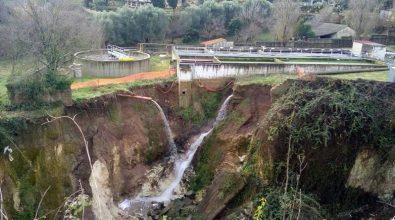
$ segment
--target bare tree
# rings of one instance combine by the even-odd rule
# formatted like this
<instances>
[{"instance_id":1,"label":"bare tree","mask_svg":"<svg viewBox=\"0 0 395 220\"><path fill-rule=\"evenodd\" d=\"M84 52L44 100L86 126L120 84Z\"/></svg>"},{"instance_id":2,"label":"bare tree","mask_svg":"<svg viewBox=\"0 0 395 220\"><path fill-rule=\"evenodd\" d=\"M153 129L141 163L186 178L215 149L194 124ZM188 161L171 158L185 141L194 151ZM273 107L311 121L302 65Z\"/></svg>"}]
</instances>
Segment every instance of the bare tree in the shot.
<instances>
[{"instance_id":1,"label":"bare tree","mask_svg":"<svg viewBox=\"0 0 395 220\"><path fill-rule=\"evenodd\" d=\"M6 29L9 39L12 44L15 53L23 56L30 55L36 59L36 61L46 68L48 73L52 73L56 72L64 56L72 53L83 48L87 48L98 47L102 41L102 32L99 25L95 22L93 17L88 14L79 6L74 4L69 1L57 0L48 0L44 1L34 0L25 0L12 10L12 15Z\"/></svg>"},{"instance_id":2,"label":"bare tree","mask_svg":"<svg viewBox=\"0 0 395 220\"><path fill-rule=\"evenodd\" d=\"M8 7L7 7L5 2L4 0L0 0L0 24L4 22L4 21L8 15Z\"/></svg>"},{"instance_id":3,"label":"bare tree","mask_svg":"<svg viewBox=\"0 0 395 220\"><path fill-rule=\"evenodd\" d=\"M239 40L246 41L252 40L261 32L263 28L267 27L268 19L270 12L270 5L266 1L258 0L249 0L244 3L239 13L240 19L243 25L242 29L237 36Z\"/></svg>"},{"instance_id":4,"label":"bare tree","mask_svg":"<svg viewBox=\"0 0 395 220\"><path fill-rule=\"evenodd\" d=\"M375 6L378 6L378 2L374 0L350 0L349 5L349 9L346 13L346 21L349 26L354 30L357 38L359 38L372 32L378 22L378 8Z\"/></svg>"},{"instance_id":5,"label":"bare tree","mask_svg":"<svg viewBox=\"0 0 395 220\"><path fill-rule=\"evenodd\" d=\"M211 38L223 35L226 33L225 22L223 18L221 17L212 17L212 18L207 20L203 26L202 35L204 38L211 39Z\"/></svg>"},{"instance_id":6,"label":"bare tree","mask_svg":"<svg viewBox=\"0 0 395 220\"><path fill-rule=\"evenodd\" d=\"M329 6L325 6L315 15L312 21L314 23L331 22L332 17L333 13L333 7Z\"/></svg>"},{"instance_id":7,"label":"bare tree","mask_svg":"<svg viewBox=\"0 0 395 220\"><path fill-rule=\"evenodd\" d=\"M291 39L294 34L295 30L300 14L300 8L298 3L294 0L276 0L273 5L273 16L274 24L272 29L273 33L277 40L281 41L285 44Z\"/></svg>"}]
</instances>

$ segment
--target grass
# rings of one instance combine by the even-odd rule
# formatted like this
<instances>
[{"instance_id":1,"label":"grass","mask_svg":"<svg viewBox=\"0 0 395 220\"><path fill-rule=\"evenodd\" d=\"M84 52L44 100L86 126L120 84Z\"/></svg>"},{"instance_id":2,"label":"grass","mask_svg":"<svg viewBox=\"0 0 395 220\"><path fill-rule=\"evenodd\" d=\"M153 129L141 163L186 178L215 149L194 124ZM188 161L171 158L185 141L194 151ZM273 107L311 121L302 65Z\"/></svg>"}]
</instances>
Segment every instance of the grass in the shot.
<instances>
[{"instance_id":1,"label":"grass","mask_svg":"<svg viewBox=\"0 0 395 220\"><path fill-rule=\"evenodd\" d=\"M256 40L259 41L274 41L274 36L269 32L265 31L263 32L256 37Z\"/></svg>"},{"instance_id":2,"label":"grass","mask_svg":"<svg viewBox=\"0 0 395 220\"><path fill-rule=\"evenodd\" d=\"M84 88L73 91L72 96L73 100L79 102L83 101L84 100L104 95L113 93L117 91L129 91L130 88L143 86L147 85L151 85L159 83L167 82L175 80L174 76L171 78L162 79L150 80L142 80L128 83L116 84L108 85L99 87L91 88Z\"/></svg>"},{"instance_id":3,"label":"grass","mask_svg":"<svg viewBox=\"0 0 395 220\"><path fill-rule=\"evenodd\" d=\"M272 74L268 76L258 75L247 77L237 79L236 84L243 85L256 84L269 85L273 85L280 84L288 79L295 79L298 77L293 74ZM342 74L326 75L319 75L326 77L347 80L355 80L360 79L367 80L380 81L384 81L384 82L388 81L388 71L379 71L375 72L371 72L351 73Z\"/></svg>"},{"instance_id":4,"label":"grass","mask_svg":"<svg viewBox=\"0 0 395 220\"><path fill-rule=\"evenodd\" d=\"M272 74L268 76L260 75L258 75L247 77L237 79L236 84L241 85L257 84L270 85L280 84L286 80L289 79L295 79L297 78L296 75L290 74Z\"/></svg>"},{"instance_id":5,"label":"grass","mask_svg":"<svg viewBox=\"0 0 395 220\"><path fill-rule=\"evenodd\" d=\"M343 74L329 75L325 75L326 77L342 79L349 80L353 80L362 79L367 80L384 81L388 81L389 76L388 75L388 71L379 71L377 72L369 72L353 73Z\"/></svg>"},{"instance_id":6,"label":"grass","mask_svg":"<svg viewBox=\"0 0 395 220\"><path fill-rule=\"evenodd\" d=\"M157 55L153 55L155 56L151 56L150 61L150 66L149 71L161 71L166 70L170 68L170 58L171 57L167 56L163 58L162 58Z\"/></svg>"},{"instance_id":7,"label":"grass","mask_svg":"<svg viewBox=\"0 0 395 220\"><path fill-rule=\"evenodd\" d=\"M11 74L11 70L12 66L10 61L6 60L2 60L1 62L0 60L0 106L3 105L5 105L9 103L6 86L7 80L10 74Z\"/></svg>"}]
</instances>

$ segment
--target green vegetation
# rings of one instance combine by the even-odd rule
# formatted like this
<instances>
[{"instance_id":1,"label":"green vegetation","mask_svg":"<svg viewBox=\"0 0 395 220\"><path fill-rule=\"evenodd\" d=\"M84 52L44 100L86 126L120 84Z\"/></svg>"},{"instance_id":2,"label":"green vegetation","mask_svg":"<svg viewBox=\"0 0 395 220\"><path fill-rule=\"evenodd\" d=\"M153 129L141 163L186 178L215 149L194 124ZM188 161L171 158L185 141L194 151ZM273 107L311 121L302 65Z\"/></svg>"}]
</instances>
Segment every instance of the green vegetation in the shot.
<instances>
[{"instance_id":1,"label":"green vegetation","mask_svg":"<svg viewBox=\"0 0 395 220\"><path fill-rule=\"evenodd\" d=\"M201 124L215 117L219 107L220 107L220 103L222 99L222 94L220 93L204 93L203 95L199 96L195 95L194 100L195 103L199 103L202 109L201 111L198 110L193 107L195 106L191 106L184 108L182 108L178 110L178 115L184 119L186 121L195 124Z\"/></svg>"},{"instance_id":2,"label":"green vegetation","mask_svg":"<svg viewBox=\"0 0 395 220\"><path fill-rule=\"evenodd\" d=\"M319 78L315 81L287 81L288 87L272 106L265 118L262 125L265 129L251 146L249 161L257 165L245 167L248 172L255 171L257 176L270 179L274 186L284 181L284 176L289 175L289 187L301 186L302 190L313 193L323 200L323 207L319 210L326 210L332 214L340 211L353 209L360 206L365 194L359 190L351 190L344 187L349 173L354 161L355 154L362 146L370 146L380 153L381 159L387 158L389 150L395 145L395 106L391 101L393 97L393 85L369 81L354 82ZM265 160L265 146L272 146L284 154L277 164L275 163L271 173L266 173ZM304 177L300 183L297 176L299 167L298 161L306 155L314 155L319 149L319 160L309 160L309 168L303 171ZM290 172L285 175L287 151L289 151L290 162L289 166Z\"/></svg>"},{"instance_id":3,"label":"green vegetation","mask_svg":"<svg viewBox=\"0 0 395 220\"><path fill-rule=\"evenodd\" d=\"M296 75L292 74L273 74L266 76L262 75L258 75L247 77L237 79L236 84L243 85L253 84L272 85L280 84L288 79L296 79L297 77Z\"/></svg>"},{"instance_id":4,"label":"green vegetation","mask_svg":"<svg viewBox=\"0 0 395 220\"><path fill-rule=\"evenodd\" d=\"M7 82L7 80L11 72L12 66L9 60L3 60L1 61L0 62L0 106L3 106L9 104L9 100L8 99L6 86Z\"/></svg>"},{"instance_id":5,"label":"green vegetation","mask_svg":"<svg viewBox=\"0 0 395 220\"><path fill-rule=\"evenodd\" d=\"M152 55L150 59L150 66L149 71L159 71L168 70L170 67L170 57L167 56L162 58L158 55Z\"/></svg>"},{"instance_id":6,"label":"green vegetation","mask_svg":"<svg viewBox=\"0 0 395 220\"><path fill-rule=\"evenodd\" d=\"M273 33L271 33L266 30L263 31L263 32L259 34L256 38L257 41L275 41L275 39L273 35L271 34Z\"/></svg>"},{"instance_id":7,"label":"green vegetation","mask_svg":"<svg viewBox=\"0 0 395 220\"><path fill-rule=\"evenodd\" d=\"M121 46L128 46L143 42L159 41L164 39L169 23L169 19L164 10L150 5L151 6L140 7L136 9L125 7L119 9L115 11L105 12L98 12L96 16L98 20L103 26L106 39L109 43L115 44ZM118 27L122 26L122 28Z\"/></svg>"},{"instance_id":8,"label":"green vegetation","mask_svg":"<svg viewBox=\"0 0 395 220\"><path fill-rule=\"evenodd\" d=\"M164 0L156 0L152 3L158 7L148 6L140 7L136 9L132 9L125 7L112 11L104 11L96 13L97 19L103 26L106 34L105 37L107 42L122 46L130 46L136 43L145 42L156 42L171 39L182 38L182 42L186 43L197 42L201 39L210 39L228 34L230 36L243 39L243 40L252 39L258 32L251 30L255 28L261 29L264 23L263 20L269 16L270 4L264 0L249 0L241 3L234 1L204 1L203 4L190 6L179 10L176 9L177 0L166 0L171 9L162 9ZM103 0L94 0L98 2L103 2ZM245 30L251 27L248 31Z\"/></svg>"},{"instance_id":9,"label":"green vegetation","mask_svg":"<svg viewBox=\"0 0 395 220\"><path fill-rule=\"evenodd\" d=\"M354 163L355 154L361 147L368 146L375 148L383 160L389 157L388 153L395 143L395 105L391 101L394 97L394 87L390 84L368 81L353 82L349 81L318 78L316 81L302 81L290 80L285 83L287 88L276 100L262 122L261 128L253 139L250 144L248 163L243 167L244 174L250 176L250 181L269 184L264 186L256 183L255 204L256 210L254 219L276 219L297 214L297 207L301 204L301 219L318 219L329 218L343 211L357 208L363 205L371 197L359 189L350 189L345 187L349 173ZM306 167L300 179L300 169L307 155L311 156ZM276 149L275 159L268 159L268 149ZM288 172L286 160L289 154L290 160ZM287 181L288 188L284 188L284 181Z\"/></svg>"},{"instance_id":10,"label":"green vegetation","mask_svg":"<svg viewBox=\"0 0 395 220\"><path fill-rule=\"evenodd\" d=\"M257 75L248 77L238 78L235 84L244 85L252 84L275 85L280 84L288 79L297 79L297 76L294 74L272 74L267 76L261 75ZM388 71L380 71L376 72L372 72L350 73L339 74L327 75L321 75L317 77L326 77L338 79L349 80L356 80L360 79L364 80L381 81L388 81Z\"/></svg>"},{"instance_id":11,"label":"green vegetation","mask_svg":"<svg viewBox=\"0 0 395 220\"><path fill-rule=\"evenodd\" d=\"M168 79L146 80L142 80L128 83L116 84L109 85L91 88L84 88L73 91L72 96L74 101L79 102L80 102L87 99L92 98L99 96L113 93L119 91L130 91L128 90L134 87L138 87L147 85L151 85L159 83L166 82L174 81L176 79L174 78L166 78Z\"/></svg>"},{"instance_id":12,"label":"green vegetation","mask_svg":"<svg viewBox=\"0 0 395 220\"><path fill-rule=\"evenodd\" d=\"M395 107L392 103L382 102L392 94L383 87L375 87L370 91L366 91L365 85L368 84L374 85L374 82L369 82L353 83L345 81L336 81L324 79L318 79L316 82L306 83L295 81L286 93L276 102L268 113L267 120L270 124L270 134L269 139L273 140L278 137L286 137L290 138L295 149L301 148L306 149L307 146L311 148L332 146L338 143L344 143L355 144L358 146L374 146L384 151L390 147L395 143L395 131L391 124L394 114L384 114L382 109L388 109L390 113L395 113ZM279 116L278 112L288 112ZM316 88L315 85L320 85L320 88Z\"/></svg>"},{"instance_id":13,"label":"green vegetation","mask_svg":"<svg viewBox=\"0 0 395 220\"><path fill-rule=\"evenodd\" d=\"M296 209L300 204L301 214L300 219L324 219L321 212L322 212L321 208L318 202L312 196L301 193L300 195L301 199L295 198L293 193L284 194L283 189L279 187L262 187L259 194L255 196L257 201L255 201L256 207L255 212L253 216L253 220L277 219L281 219L286 216L288 220L292 214L288 211L291 209ZM292 210L294 211L293 216L297 215L297 210Z\"/></svg>"},{"instance_id":14,"label":"green vegetation","mask_svg":"<svg viewBox=\"0 0 395 220\"><path fill-rule=\"evenodd\" d=\"M389 78L388 71L379 71L377 72L368 72L354 73L342 74L326 75L326 77L337 78L339 79L352 80L362 79L367 80L386 81L388 81Z\"/></svg>"},{"instance_id":15,"label":"green vegetation","mask_svg":"<svg viewBox=\"0 0 395 220\"><path fill-rule=\"evenodd\" d=\"M312 26L306 23L306 19L302 18L303 19L299 19L299 20L296 27L295 36L296 37L300 39L302 39L311 38L315 36L315 34L312 30Z\"/></svg>"},{"instance_id":16,"label":"green vegetation","mask_svg":"<svg viewBox=\"0 0 395 220\"><path fill-rule=\"evenodd\" d=\"M210 183L211 183L215 173L215 169L218 165L224 155L221 148L216 147L221 144L217 142L215 137L216 131L215 130L208 138L205 142L197 156L197 166L195 169L195 176L193 176L190 182L190 189L196 192L202 189Z\"/></svg>"}]
</instances>

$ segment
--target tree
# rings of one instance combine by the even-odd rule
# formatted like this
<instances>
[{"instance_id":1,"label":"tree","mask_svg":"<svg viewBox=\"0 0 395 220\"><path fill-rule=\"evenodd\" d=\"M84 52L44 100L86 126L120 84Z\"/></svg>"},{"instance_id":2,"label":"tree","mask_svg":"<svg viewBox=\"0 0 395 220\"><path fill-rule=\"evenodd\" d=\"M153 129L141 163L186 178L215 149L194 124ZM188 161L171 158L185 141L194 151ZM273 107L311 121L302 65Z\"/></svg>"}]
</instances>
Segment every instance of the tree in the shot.
<instances>
[{"instance_id":1,"label":"tree","mask_svg":"<svg viewBox=\"0 0 395 220\"><path fill-rule=\"evenodd\" d=\"M116 11L102 12L97 13L97 18L102 25L105 31L105 38L107 42L123 46L130 46L140 42L149 42L163 40L168 29L169 25L169 20L163 9L157 8L150 5L133 9L126 7L120 9Z\"/></svg>"},{"instance_id":2,"label":"tree","mask_svg":"<svg viewBox=\"0 0 395 220\"><path fill-rule=\"evenodd\" d=\"M241 7L241 9L239 13L239 17L242 23L242 28L238 36L238 39L244 41L248 41L252 40L267 26L267 22L271 12L271 8L269 3L265 0L247 0Z\"/></svg>"},{"instance_id":3,"label":"tree","mask_svg":"<svg viewBox=\"0 0 395 220\"><path fill-rule=\"evenodd\" d=\"M0 24L5 22L5 21L9 15L9 10L4 0L0 0Z\"/></svg>"},{"instance_id":4,"label":"tree","mask_svg":"<svg viewBox=\"0 0 395 220\"><path fill-rule=\"evenodd\" d=\"M178 0L167 0L168 5L173 9L173 11L177 8Z\"/></svg>"},{"instance_id":5,"label":"tree","mask_svg":"<svg viewBox=\"0 0 395 220\"><path fill-rule=\"evenodd\" d=\"M301 39L314 37L315 35L315 34L312 30L311 25L307 24L306 25L305 19L300 19L298 23L297 24L295 32L295 37Z\"/></svg>"},{"instance_id":6,"label":"tree","mask_svg":"<svg viewBox=\"0 0 395 220\"><path fill-rule=\"evenodd\" d=\"M93 0L84 0L84 6L87 7L91 7L91 5L93 2Z\"/></svg>"},{"instance_id":7,"label":"tree","mask_svg":"<svg viewBox=\"0 0 395 220\"><path fill-rule=\"evenodd\" d=\"M63 65L67 55L71 55L75 52L82 49L96 48L101 45L102 35L101 30L97 24L81 7L68 1L58 0L50 0L44 1L29 0L14 9L6 28L9 44L12 45L13 53L12 57L15 59L22 57L29 57L33 58L36 65L35 69L40 68L40 74L36 77L42 77L41 81L45 83L42 87L51 86L58 75L58 68Z\"/></svg>"},{"instance_id":8,"label":"tree","mask_svg":"<svg viewBox=\"0 0 395 220\"><path fill-rule=\"evenodd\" d=\"M295 30L300 14L299 4L293 0L276 0L273 5L273 16L274 24L272 29L273 33L277 40L281 41L285 45L291 38L294 34Z\"/></svg>"},{"instance_id":9,"label":"tree","mask_svg":"<svg viewBox=\"0 0 395 220\"><path fill-rule=\"evenodd\" d=\"M109 6L108 1L109 0L93 0L92 3L92 5L95 10L99 10L100 11L105 9Z\"/></svg>"},{"instance_id":10,"label":"tree","mask_svg":"<svg viewBox=\"0 0 395 220\"><path fill-rule=\"evenodd\" d=\"M321 22L330 23L331 21L331 17L332 19L334 9L330 6L324 6L316 15L315 13L313 20L312 18L312 23L323 23Z\"/></svg>"},{"instance_id":11,"label":"tree","mask_svg":"<svg viewBox=\"0 0 395 220\"><path fill-rule=\"evenodd\" d=\"M350 0L349 5L349 10L346 11L346 21L349 26L354 30L357 38L359 38L372 32L372 31L376 26L378 22L378 18L377 3L375 0Z\"/></svg>"},{"instance_id":12,"label":"tree","mask_svg":"<svg viewBox=\"0 0 395 220\"><path fill-rule=\"evenodd\" d=\"M240 19L241 18L235 18L231 20L228 26L228 30L227 34L231 36L235 36L240 31L242 27L242 23Z\"/></svg>"},{"instance_id":13,"label":"tree","mask_svg":"<svg viewBox=\"0 0 395 220\"><path fill-rule=\"evenodd\" d=\"M152 0L152 3L154 7L165 8L165 1L163 0Z\"/></svg>"}]
</instances>

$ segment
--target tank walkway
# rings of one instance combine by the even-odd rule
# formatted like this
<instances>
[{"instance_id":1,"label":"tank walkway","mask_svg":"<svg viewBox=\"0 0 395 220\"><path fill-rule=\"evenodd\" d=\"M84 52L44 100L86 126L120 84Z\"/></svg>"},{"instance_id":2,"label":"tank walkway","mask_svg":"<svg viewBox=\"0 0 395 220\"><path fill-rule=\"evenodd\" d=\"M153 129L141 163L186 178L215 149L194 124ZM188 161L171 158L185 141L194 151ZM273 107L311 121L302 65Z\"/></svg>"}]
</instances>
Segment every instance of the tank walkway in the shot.
<instances>
[{"instance_id":1,"label":"tank walkway","mask_svg":"<svg viewBox=\"0 0 395 220\"><path fill-rule=\"evenodd\" d=\"M73 90L75 90L83 88L89 88L96 87L113 84L116 84L132 82L140 80L151 80L163 78L167 78L176 75L176 70L174 69L169 69L169 70L150 72L146 72L140 73L118 78L103 78L93 79L88 81L82 82L78 82L72 83L71 88Z\"/></svg>"}]
</instances>

